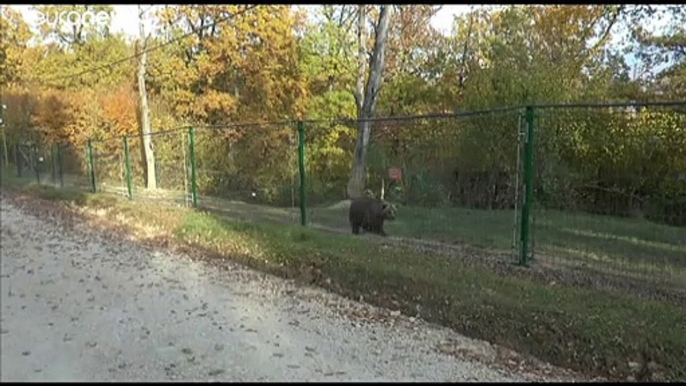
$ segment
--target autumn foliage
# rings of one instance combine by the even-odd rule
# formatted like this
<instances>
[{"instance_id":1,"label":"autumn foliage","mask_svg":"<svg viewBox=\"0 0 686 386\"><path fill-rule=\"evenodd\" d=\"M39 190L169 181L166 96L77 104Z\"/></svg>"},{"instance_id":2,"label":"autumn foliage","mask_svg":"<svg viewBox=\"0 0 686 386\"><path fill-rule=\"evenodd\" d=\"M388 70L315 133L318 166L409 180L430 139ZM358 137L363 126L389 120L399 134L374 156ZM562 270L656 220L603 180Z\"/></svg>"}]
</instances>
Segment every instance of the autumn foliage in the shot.
<instances>
[{"instance_id":1,"label":"autumn foliage","mask_svg":"<svg viewBox=\"0 0 686 386\"><path fill-rule=\"evenodd\" d=\"M356 137L355 114L354 90L357 80L356 6L320 6L312 19L295 6L262 5L248 10L242 5L183 5L157 9L147 14L160 28L146 43L151 46L178 39L149 53L146 81L154 132L191 125L198 128L198 161L204 193L236 197L257 191L259 199L285 205L294 202L297 144L294 125L265 123L301 119L320 120L307 126L307 170L312 204L343 199ZM685 11L677 7L653 8L645 6L506 6L493 9L475 8L455 18L452 31L445 36L434 29L429 21L439 8L427 5L397 6L391 23L384 81L377 106L377 117L486 109L525 104L683 99L686 63L683 55ZM135 43L102 29L42 28L36 37L17 11L3 6L0 21L2 61L0 65L9 144L29 140L47 145L60 142L81 150L89 138L103 140L102 154L121 152L121 136L140 133L136 60L120 61L136 51ZM658 217L673 203L684 194L686 132L683 112L658 108L632 111L559 109L540 112L537 157L537 198L552 208L570 208L626 215L639 208ZM418 205L459 205L482 208L510 208L516 203L517 142L522 123L519 112L459 118L375 122L370 146L368 186L375 191L388 182L387 169L401 167L404 177L390 192L397 201ZM187 161L182 137L154 141L163 175L182 184L184 168L170 165ZM645 26L660 17L674 25L662 36L641 27L627 33L626 26ZM375 7L369 7L368 48L373 47ZM618 48L609 43L622 33L629 46ZM623 50L631 50L639 64L629 65ZM40 44L27 44L32 37Z\"/></svg>"}]
</instances>

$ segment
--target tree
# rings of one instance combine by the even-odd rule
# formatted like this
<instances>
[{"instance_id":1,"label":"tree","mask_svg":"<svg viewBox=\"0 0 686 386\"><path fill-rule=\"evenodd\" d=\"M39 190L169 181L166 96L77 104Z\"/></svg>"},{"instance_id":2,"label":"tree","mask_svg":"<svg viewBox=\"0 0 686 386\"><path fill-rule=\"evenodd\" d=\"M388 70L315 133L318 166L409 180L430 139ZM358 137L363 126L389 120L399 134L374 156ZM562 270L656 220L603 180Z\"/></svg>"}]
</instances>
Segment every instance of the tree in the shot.
<instances>
[{"instance_id":1,"label":"tree","mask_svg":"<svg viewBox=\"0 0 686 386\"><path fill-rule=\"evenodd\" d=\"M441 8L441 6L427 5L403 5L394 7L393 22L389 28L387 46L387 57L384 71L386 80L391 80L395 77L404 74L415 76L422 76L428 68L428 61L442 35L432 27L431 20Z\"/></svg>"},{"instance_id":2,"label":"tree","mask_svg":"<svg viewBox=\"0 0 686 386\"><path fill-rule=\"evenodd\" d=\"M145 162L146 180L147 189L157 189L156 176L155 161L151 135L150 113L146 88L145 75L146 77L147 51L147 44L149 36L145 34L144 21L144 12L139 4L138 8L139 12L139 30L140 34L138 46L139 54L139 64L137 77L140 102L140 117L143 152Z\"/></svg>"},{"instance_id":3,"label":"tree","mask_svg":"<svg viewBox=\"0 0 686 386\"><path fill-rule=\"evenodd\" d=\"M311 119L321 119L347 117L353 117L355 113L355 102L350 90L355 87L357 62L355 54L355 47L356 37L354 33L355 21L355 6L347 5L340 6L324 5L321 10L321 17L308 25L301 43L301 58L300 65L308 84L307 117Z\"/></svg>"},{"instance_id":4,"label":"tree","mask_svg":"<svg viewBox=\"0 0 686 386\"><path fill-rule=\"evenodd\" d=\"M182 34L192 34L187 38L154 53L162 59L151 68L153 88L171 102L180 117L215 124L242 121L282 120L301 115L304 100L305 88L299 64L299 49L295 31L299 26L300 21L289 6L279 6L265 5L253 7L231 5L227 6L182 6L164 9L159 14L164 39L175 38Z\"/></svg>"},{"instance_id":5,"label":"tree","mask_svg":"<svg viewBox=\"0 0 686 386\"><path fill-rule=\"evenodd\" d=\"M358 76L355 94L358 115L359 129L354 155L352 170L347 189L348 198L353 198L363 195L366 183L366 163L372 123L369 119L373 117L380 88L382 83L385 60L385 51L391 14L391 6L382 6L375 27L375 34L374 46L371 58L368 75L366 76L365 65L367 61L366 38L366 10L364 5L359 5L358 18L358 67ZM365 77L367 86L365 91Z\"/></svg>"},{"instance_id":6,"label":"tree","mask_svg":"<svg viewBox=\"0 0 686 386\"><path fill-rule=\"evenodd\" d=\"M31 32L27 24L23 19L20 13L9 7L2 7L0 10L0 88L4 88L10 83L18 81L25 77L26 61L26 57L28 46L28 42L31 37Z\"/></svg>"},{"instance_id":7,"label":"tree","mask_svg":"<svg viewBox=\"0 0 686 386\"><path fill-rule=\"evenodd\" d=\"M30 69L31 80L50 88L67 89L71 90L100 87L115 87L120 83L129 81L133 72L130 62L109 66L105 66L133 53L132 47L126 40L123 34L110 34L111 19L105 20L105 24L95 23L85 15L94 15L100 12L113 13L112 6L55 5L34 7L48 20L39 26L35 39L38 44L25 51L33 56L36 63ZM75 24L69 25L61 24L70 11L82 15ZM81 23L87 19L89 23Z\"/></svg>"},{"instance_id":8,"label":"tree","mask_svg":"<svg viewBox=\"0 0 686 386\"><path fill-rule=\"evenodd\" d=\"M113 13L113 7L108 5L45 5L32 8L41 13L47 22L40 24L40 32L44 40L52 40L61 46L71 50L75 47L85 45L87 41L97 36L106 37L109 35L109 31L111 20L109 20L103 25L92 22L82 24L84 17L80 18L79 22L71 24L71 28L67 25L62 25L63 19L62 15L68 19L68 12L74 12L83 16L87 12L95 14L101 12L105 12L109 14Z\"/></svg>"},{"instance_id":9,"label":"tree","mask_svg":"<svg viewBox=\"0 0 686 386\"><path fill-rule=\"evenodd\" d=\"M416 115L434 112L442 110L444 101L436 91L435 82L437 66L433 63L445 39L431 24L431 18L440 10L441 6L425 5L403 5L394 7L393 20L389 28L387 46L386 62L384 66L384 93L380 96L377 108L377 115Z\"/></svg>"},{"instance_id":10,"label":"tree","mask_svg":"<svg viewBox=\"0 0 686 386\"><path fill-rule=\"evenodd\" d=\"M668 26L662 34L658 31L650 32L640 26L633 31L633 36L638 45L637 50L638 55L646 67L647 72L652 72L655 80L651 85L653 93L664 98L676 100L686 98L686 10L681 6L670 6L662 8L658 14L669 22ZM645 12L655 12L656 10L644 11Z\"/></svg>"}]
</instances>

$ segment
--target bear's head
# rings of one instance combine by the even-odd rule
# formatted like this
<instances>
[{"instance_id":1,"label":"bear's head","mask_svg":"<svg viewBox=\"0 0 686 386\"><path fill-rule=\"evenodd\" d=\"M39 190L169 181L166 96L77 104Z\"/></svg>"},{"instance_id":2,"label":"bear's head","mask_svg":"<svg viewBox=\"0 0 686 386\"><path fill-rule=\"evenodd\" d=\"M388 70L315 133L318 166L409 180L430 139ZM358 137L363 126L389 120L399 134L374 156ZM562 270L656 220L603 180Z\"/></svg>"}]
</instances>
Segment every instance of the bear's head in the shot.
<instances>
[{"instance_id":1,"label":"bear's head","mask_svg":"<svg viewBox=\"0 0 686 386\"><path fill-rule=\"evenodd\" d=\"M382 207L382 215L385 220L395 220L396 216L397 208L394 204L387 202L383 202Z\"/></svg>"}]
</instances>

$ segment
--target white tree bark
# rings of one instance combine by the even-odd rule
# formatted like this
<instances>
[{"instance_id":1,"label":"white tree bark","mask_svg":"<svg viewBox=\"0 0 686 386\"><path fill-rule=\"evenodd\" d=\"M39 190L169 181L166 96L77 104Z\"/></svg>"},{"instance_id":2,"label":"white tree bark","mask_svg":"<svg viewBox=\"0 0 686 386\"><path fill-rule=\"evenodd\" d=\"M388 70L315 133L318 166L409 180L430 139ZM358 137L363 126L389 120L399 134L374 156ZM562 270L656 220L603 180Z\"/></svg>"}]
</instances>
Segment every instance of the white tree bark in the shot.
<instances>
[{"instance_id":1,"label":"white tree bark","mask_svg":"<svg viewBox=\"0 0 686 386\"><path fill-rule=\"evenodd\" d=\"M145 34L143 15L144 13L139 4L138 8L139 12L139 23L140 41L139 48L141 53L139 60L138 75L137 73L140 102L140 115L142 142L146 169L146 185L148 189L157 189L157 184L155 162L151 134L150 113L147 96L145 79L147 60L147 54L145 51L147 47L147 37Z\"/></svg>"},{"instance_id":2,"label":"white tree bark","mask_svg":"<svg viewBox=\"0 0 686 386\"><path fill-rule=\"evenodd\" d=\"M385 60L385 50L390 20L391 6L382 6L376 28L375 44L370 64L366 92L364 88L366 55L366 25L365 27L366 17L362 4L359 9L358 22L358 42L360 46L358 54L358 79L355 95L357 106L359 125L358 137L354 155L352 171L347 188L347 193L349 198L359 197L363 195L366 183L366 167L367 153L371 130L371 123L368 119L373 117L376 105L377 96L382 83Z\"/></svg>"}]
</instances>

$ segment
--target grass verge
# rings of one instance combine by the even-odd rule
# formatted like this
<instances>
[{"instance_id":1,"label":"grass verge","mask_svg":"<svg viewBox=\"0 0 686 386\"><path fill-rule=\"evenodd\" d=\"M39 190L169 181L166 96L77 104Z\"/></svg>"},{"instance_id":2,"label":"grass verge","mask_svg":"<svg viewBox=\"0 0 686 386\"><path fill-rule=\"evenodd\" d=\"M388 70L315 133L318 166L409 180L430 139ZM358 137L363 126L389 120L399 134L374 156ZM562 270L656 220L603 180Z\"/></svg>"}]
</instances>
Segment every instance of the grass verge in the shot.
<instances>
[{"instance_id":1,"label":"grass verge","mask_svg":"<svg viewBox=\"0 0 686 386\"><path fill-rule=\"evenodd\" d=\"M665 225L638 218L624 218L577 213L538 210L535 214L535 233L536 251L546 255L630 271L642 272L649 266L655 271L686 273L686 228ZM385 224L389 234L400 236L434 240L454 244L466 244L503 250L510 250L513 237L514 210L486 210L455 208L425 208L402 206L396 221ZM349 229L346 209L312 209L310 218L315 222L344 229Z\"/></svg>"},{"instance_id":2,"label":"grass verge","mask_svg":"<svg viewBox=\"0 0 686 386\"><path fill-rule=\"evenodd\" d=\"M452 328L468 336L489 341L550 362L556 365L581 371L587 374L600 374L624 380L630 376L638 380L685 380L686 373L686 310L663 302L634 298L619 292L587 290L561 285L550 285L496 274L488 270L463 264L459 259L427 253L422 254L369 242L347 235L334 235L294 226L243 223L181 208L163 208L130 202L106 196L9 181L3 175L3 187L51 201L69 201L90 209L108 209L110 213L133 219L135 223L153 225L166 231L176 243L190 245L214 256L226 257L255 268L290 278L307 276L308 281L356 299L362 296L370 303L400 310Z\"/></svg>"}]
</instances>

